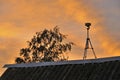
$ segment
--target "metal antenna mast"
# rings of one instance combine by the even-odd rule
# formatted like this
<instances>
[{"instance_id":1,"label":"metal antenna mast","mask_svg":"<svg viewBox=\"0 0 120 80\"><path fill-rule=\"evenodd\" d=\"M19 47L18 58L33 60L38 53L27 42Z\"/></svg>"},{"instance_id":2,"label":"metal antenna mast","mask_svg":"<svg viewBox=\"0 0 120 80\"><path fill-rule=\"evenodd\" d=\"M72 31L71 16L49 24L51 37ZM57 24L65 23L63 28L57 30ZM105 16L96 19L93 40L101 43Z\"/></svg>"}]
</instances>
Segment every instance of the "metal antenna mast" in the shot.
<instances>
[{"instance_id":1,"label":"metal antenna mast","mask_svg":"<svg viewBox=\"0 0 120 80\"><path fill-rule=\"evenodd\" d=\"M84 61L87 57L87 51L88 49L92 49L93 54L96 60L97 56L96 55L93 47L89 37L89 31L91 24L92 23L85 23L85 25L87 28L87 37L85 46L83 59Z\"/></svg>"}]
</instances>

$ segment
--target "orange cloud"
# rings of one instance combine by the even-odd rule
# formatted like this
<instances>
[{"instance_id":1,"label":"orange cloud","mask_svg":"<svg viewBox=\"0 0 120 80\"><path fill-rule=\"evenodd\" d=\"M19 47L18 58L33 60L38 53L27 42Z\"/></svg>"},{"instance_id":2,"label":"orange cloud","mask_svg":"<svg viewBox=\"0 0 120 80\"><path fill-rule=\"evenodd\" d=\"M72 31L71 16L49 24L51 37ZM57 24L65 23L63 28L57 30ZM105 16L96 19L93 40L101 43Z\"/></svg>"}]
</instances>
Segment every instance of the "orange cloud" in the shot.
<instances>
[{"instance_id":1,"label":"orange cloud","mask_svg":"<svg viewBox=\"0 0 120 80\"><path fill-rule=\"evenodd\" d=\"M81 26L84 26L83 23L87 22L87 21L92 23L92 30L91 28L92 32L91 30L92 33L90 34L93 34L95 39L94 38L94 43L98 44L96 48L98 50L102 49L101 50L103 51L98 51L98 52L96 51L99 57L100 55L100 57L107 56L115 56L119 55L120 51L119 48L116 48L120 45L119 43L114 41L114 38L111 37L107 32L108 32L106 28L104 28L108 26L106 25L105 24L106 20L104 16L104 19L100 13L97 8L94 8L95 6L89 3L86 3L86 1L81 1L71 0L68 2L69 1L60 0L60 2L64 8L65 11L67 15L73 19L74 19L81 24L83 25ZM81 42L84 42L78 39L75 40L79 41L78 40Z\"/></svg>"},{"instance_id":2,"label":"orange cloud","mask_svg":"<svg viewBox=\"0 0 120 80\"><path fill-rule=\"evenodd\" d=\"M82 59L84 46L86 37L86 28L84 27L84 23L89 22L93 23L92 24L90 32L91 34L91 39L96 52L99 57L120 55L119 54L120 50L119 49L120 45L118 41L116 43L116 40L111 37L106 28L107 25L104 25L106 21L106 17L101 13L102 11L97 8L92 4L94 4L94 0L90 1L84 0L81 1L77 0L71 0L67 1L63 0L50 0L52 1L46 0L20 0L2 0L1 2L0 0L1 5L0 6L0 44L4 46L0 46L0 57L1 55L0 62L0 67L7 63L14 63L14 59L19 53L19 49L26 46L26 41L31 39L31 38L35 33L35 32L43 30L45 28L52 28L57 25L60 27L61 31L62 32L68 35L68 41L72 41L76 44L73 48L72 52L70 54L70 59ZM93 56L90 52L88 56L93 57ZM3 58L6 58L10 60L6 60Z\"/></svg>"}]
</instances>

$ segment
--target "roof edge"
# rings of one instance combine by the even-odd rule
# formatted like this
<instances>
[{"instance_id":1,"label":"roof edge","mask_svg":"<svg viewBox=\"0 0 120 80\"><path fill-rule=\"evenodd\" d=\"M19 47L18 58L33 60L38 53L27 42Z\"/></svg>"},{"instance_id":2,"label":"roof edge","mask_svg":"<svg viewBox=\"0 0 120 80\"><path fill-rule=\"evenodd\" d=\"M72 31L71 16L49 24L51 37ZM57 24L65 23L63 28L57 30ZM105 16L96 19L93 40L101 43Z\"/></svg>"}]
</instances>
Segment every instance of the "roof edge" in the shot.
<instances>
[{"instance_id":1,"label":"roof edge","mask_svg":"<svg viewBox=\"0 0 120 80\"><path fill-rule=\"evenodd\" d=\"M114 56L116 57L112 57L100 58L94 59L80 60L73 60L65 61L51 62L46 62L32 63L28 63L14 64L7 64L3 66L3 68L7 68L18 67L32 67L45 66L59 65L72 64L79 64L92 63L99 63L111 61L116 61L116 60L120 61L120 56Z\"/></svg>"}]
</instances>

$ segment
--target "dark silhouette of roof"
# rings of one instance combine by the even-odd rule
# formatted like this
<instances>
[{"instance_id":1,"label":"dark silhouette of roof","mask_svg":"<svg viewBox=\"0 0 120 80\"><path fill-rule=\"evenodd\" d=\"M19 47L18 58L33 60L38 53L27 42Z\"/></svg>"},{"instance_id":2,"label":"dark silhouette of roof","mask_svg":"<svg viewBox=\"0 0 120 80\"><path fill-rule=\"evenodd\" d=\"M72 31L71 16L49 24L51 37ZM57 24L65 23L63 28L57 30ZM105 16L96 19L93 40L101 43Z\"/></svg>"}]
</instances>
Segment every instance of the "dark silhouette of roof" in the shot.
<instances>
[{"instance_id":1,"label":"dark silhouette of roof","mask_svg":"<svg viewBox=\"0 0 120 80\"><path fill-rule=\"evenodd\" d=\"M5 65L4 67L8 68L7 69L3 74L1 77L1 80L120 80L120 57L113 57L109 58L101 58L97 59L81 60L64 61L56 62L47 62L37 63L19 64Z\"/></svg>"}]
</instances>

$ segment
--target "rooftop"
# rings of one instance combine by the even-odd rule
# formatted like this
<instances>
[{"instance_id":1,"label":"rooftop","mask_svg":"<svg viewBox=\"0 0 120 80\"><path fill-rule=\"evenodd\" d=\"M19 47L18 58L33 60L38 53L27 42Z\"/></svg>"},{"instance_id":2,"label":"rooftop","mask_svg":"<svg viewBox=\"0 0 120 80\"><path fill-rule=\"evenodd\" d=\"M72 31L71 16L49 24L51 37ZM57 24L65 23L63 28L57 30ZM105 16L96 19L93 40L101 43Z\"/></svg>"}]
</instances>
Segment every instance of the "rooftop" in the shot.
<instances>
[{"instance_id":1,"label":"rooftop","mask_svg":"<svg viewBox=\"0 0 120 80\"><path fill-rule=\"evenodd\" d=\"M47 62L37 63L19 64L13 64L5 65L4 67L8 69L2 75L0 80L120 80L120 58L119 56L117 57L101 58L97 59L81 60L64 61L54 62Z\"/></svg>"}]
</instances>

